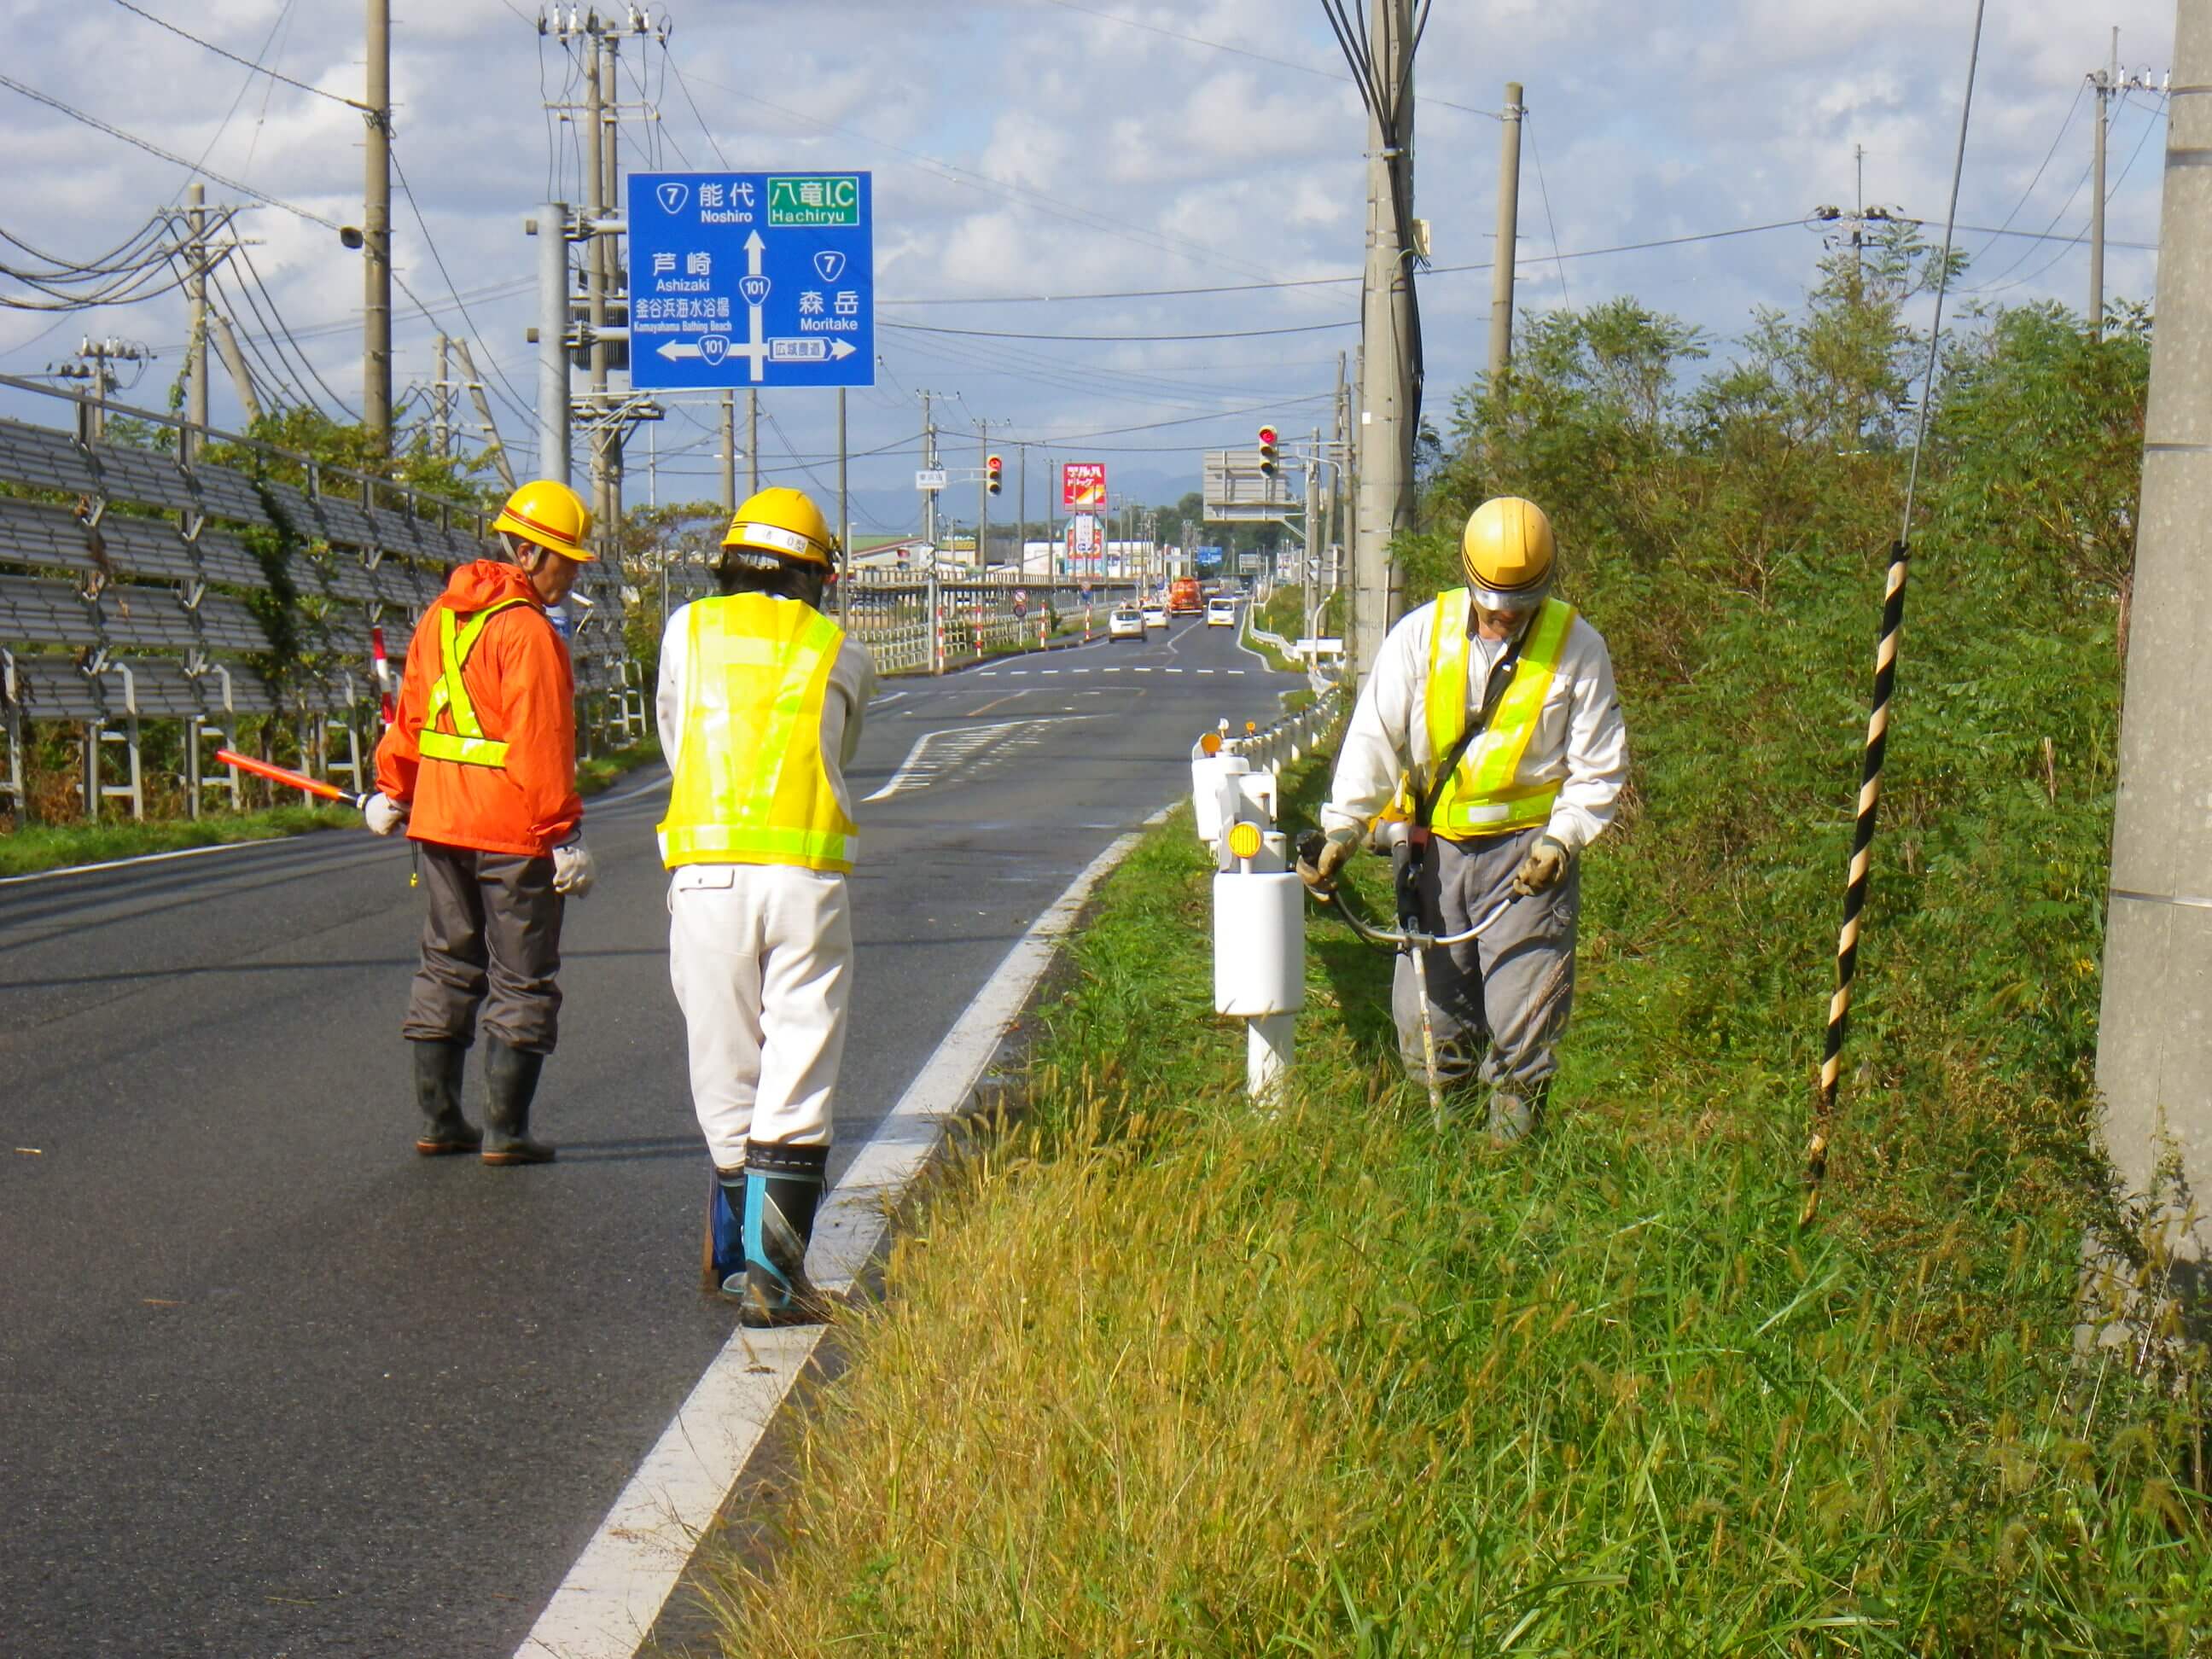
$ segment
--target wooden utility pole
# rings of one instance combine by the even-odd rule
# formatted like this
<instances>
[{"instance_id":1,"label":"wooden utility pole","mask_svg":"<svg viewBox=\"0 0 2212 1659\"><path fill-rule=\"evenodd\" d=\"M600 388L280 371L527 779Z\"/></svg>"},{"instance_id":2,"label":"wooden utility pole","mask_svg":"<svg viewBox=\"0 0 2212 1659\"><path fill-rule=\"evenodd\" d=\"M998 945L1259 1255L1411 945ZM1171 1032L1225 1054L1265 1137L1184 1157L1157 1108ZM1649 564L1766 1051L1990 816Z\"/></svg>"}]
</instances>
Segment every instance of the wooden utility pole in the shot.
<instances>
[{"instance_id":1,"label":"wooden utility pole","mask_svg":"<svg viewBox=\"0 0 2212 1659\"><path fill-rule=\"evenodd\" d=\"M1523 112L1522 83L1510 82L1506 86L1501 132L1492 306L1487 363L1488 385L1494 396L1510 362L1517 235L1517 205L1521 132Z\"/></svg>"},{"instance_id":2,"label":"wooden utility pole","mask_svg":"<svg viewBox=\"0 0 2212 1659\"><path fill-rule=\"evenodd\" d=\"M2153 1263L2172 1261L2172 1272L2132 1286L2138 1312L2155 1316L2173 1301L2201 1318L2212 1301L2207 1274L2212 1231L2199 1214L2212 1188L2212 735L2203 713L2212 702L2212 653L2203 649L2203 620L2212 604L2212 567L2202 556L2203 522L2212 495L2212 385L2203 368L2212 358L2212 8L2186 0L2178 11L2163 188L2157 328L2154 332L2134 584L2130 611L2096 1076L2106 1106L2106 1139L2128 1200L2146 1204Z\"/></svg>"},{"instance_id":3,"label":"wooden utility pole","mask_svg":"<svg viewBox=\"0 0 2212 1659\"><path fill-rule=\"evenodd\" d=\"M374 450L388 453L392 439L392 286L390 209L390 0L366 0L365 191L364 222L363 423Z\"/></svg>"},{"instance_id":4,"label":"wooden utility pole","mask_svg":"<svg viewBox=\"0 0 2212 1659\"><path fill-rule=\"evenodd\" d=\"M1412 276L1402 235L1411 222L1413 122L1412 0L1376 0L1371 10L1370 49L1382 97L1368 123L1368 229L1363 294L1363 365L1360 391L1358 523L1353 553L1354 671L1361 677L1372 671L1397 608L1389 553L1391 538L1411 524L1413 505L1413 447L1415 434Z\"/></svg>"}]
</instances>

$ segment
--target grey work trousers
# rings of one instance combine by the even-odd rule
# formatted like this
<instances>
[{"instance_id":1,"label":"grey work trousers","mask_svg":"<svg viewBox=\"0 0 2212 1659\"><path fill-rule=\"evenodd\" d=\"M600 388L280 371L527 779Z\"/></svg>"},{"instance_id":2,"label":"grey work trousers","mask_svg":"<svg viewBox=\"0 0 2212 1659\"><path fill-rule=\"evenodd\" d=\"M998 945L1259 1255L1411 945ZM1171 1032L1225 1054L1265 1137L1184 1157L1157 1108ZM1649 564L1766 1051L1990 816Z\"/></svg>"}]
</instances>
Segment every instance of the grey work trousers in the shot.
<instances>
[{"instance_id":1,"label":"grey work trousers","mask_svg":"<svg viewBox=\"0 0 2212 1659\"><path fill-rule=\"evenodd\" d=\"M1474 1077L1492 1088L1525 1093L1556 1071L1555 1046L1565 1030L1571 1002L1579 887L1579 860L1574 859L1563 881L1549 891L1515 900L1478 940L1426 952L1427 986L1440 1081L1449 1087ZM1507 898L1514 873L1543 831L1540 827L1514 834L1461 842L1432 836L1418 886L1425 928L1440 936L1458 933L1490 915ZM1393 983L1393 1012L1403 1065L1415 1079L1425 1076L1419 1000L1411 959L1400 955Z\"/></svg>"},{"instance_id":2,"label":"grey work trousers","mask_svg":"<svg viewBox=\"0 0 2212 1659\"><path fill-rule=\"evenodd\" d=\"M490 853L423 842L416 843L428 908L403 1034L410 1041L473 1042L480 1006L484 1031L510 1048L540 1054L553 1053L557 1039L559 948L565 900L553 887L553 859Z\"/></svg>"}]
</instances>

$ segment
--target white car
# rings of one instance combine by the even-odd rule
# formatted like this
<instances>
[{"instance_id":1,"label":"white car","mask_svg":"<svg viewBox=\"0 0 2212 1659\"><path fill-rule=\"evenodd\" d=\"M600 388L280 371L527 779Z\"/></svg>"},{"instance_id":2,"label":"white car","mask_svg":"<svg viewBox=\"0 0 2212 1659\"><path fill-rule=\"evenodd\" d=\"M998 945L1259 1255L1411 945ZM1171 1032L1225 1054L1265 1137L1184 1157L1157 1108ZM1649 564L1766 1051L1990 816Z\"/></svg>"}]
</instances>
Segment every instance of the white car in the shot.
<instances>
[{"instance_id":1,"label":"white car","mask_svg":"<svg viewBox=\"0 0 2212 1659\"><path fill-rule=\"evenodd\" d=\"M1169 614L1164 604L1158 601L1148 601L1142 607L1142 622L1146 628L1167 629L1169 625Z\"/></svg>"},{"instance_id":2,"label":"white car","mask_svg":"<svg viewBox=\"0 0 2212 1659\"><path fill-rule=\"evenodd\" d=\"M1109 614L1108 623L1108 640L1134 639L1141 641L1146 635L1146 623L1144 616L1137 608L1124 606L1115 608Z\"/></svg>"},{"instance_id":3,"label":"white car","mask_svg":"<svg viewBox=\"0 0 2212 1659\"><path fill-rule=\"evenodd\" d=\"M1238 607L1235 599L1225 597L1215 597L1207 603L1206 619L1207 626L1236 626L1238 619Z\"/></svg>"}]
</instances>

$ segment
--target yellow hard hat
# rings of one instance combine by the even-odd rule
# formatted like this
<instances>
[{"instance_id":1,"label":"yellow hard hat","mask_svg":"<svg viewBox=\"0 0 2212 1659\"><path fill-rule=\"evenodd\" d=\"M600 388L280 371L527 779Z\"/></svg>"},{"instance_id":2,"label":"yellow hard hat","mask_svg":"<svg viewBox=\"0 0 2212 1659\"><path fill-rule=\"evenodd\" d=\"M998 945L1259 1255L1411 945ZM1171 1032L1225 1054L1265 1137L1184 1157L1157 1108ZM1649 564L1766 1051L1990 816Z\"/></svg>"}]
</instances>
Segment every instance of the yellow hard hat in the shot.
<instances>
[{"instance_id":1,"label":"yellow hard hat","mask_svg":"<svg viewBox=\"0 0 2212 1659\"><path fill-rule=\"evenodd\" d=\"M580 495L564 483L539 478L516 488L494 522L494 531L507 532L576 562L594 562L595 556L586 544L592 526L592 514Z\"/></svg>"},{"instance_id":2,"label":"yellow hard hat","mask_svg":"<svg viewBox=\"0 0 2212 1659\"><path fill-rule=\"evenodd\" d=\"M1554 537L1548 518L1536 504L1520 497L1503 496L1483 502L1469 517L1462 539L1462 563L1475 600L1491 609L1519 611L1534 608L1547 593L1554 568Z\"/></svg>"},{"instance_id":3,"label":"yellow hard hat","mask_svg":"<svg viewBox=\"0 0 2212 1659\"><path fill-rule=\"evenodd\" d=\"M828 568L842 550L822 512L804 491L780 486L761 489L741 504L733 516L720 544L765 552L781 558Z\"/></svg>"}]
</instances>

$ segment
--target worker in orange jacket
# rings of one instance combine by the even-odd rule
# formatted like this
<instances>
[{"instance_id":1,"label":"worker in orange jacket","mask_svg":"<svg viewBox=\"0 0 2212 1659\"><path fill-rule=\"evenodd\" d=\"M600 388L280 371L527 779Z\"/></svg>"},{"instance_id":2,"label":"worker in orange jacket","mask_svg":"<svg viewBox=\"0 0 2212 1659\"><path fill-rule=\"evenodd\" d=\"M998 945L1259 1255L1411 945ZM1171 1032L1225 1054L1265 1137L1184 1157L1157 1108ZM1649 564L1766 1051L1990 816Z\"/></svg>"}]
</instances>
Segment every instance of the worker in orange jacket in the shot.
<instances>
[{"instance_id":1,"label":"worker in orange jacket","mask_svg":"<svg viewBox=\"0 0 2212 1659\"><path fill-rule=\"evenodd\" d=\"M415 1148L424 1157L478 1152L488 1166L550 1162L555 1148L530 1137L530 1113L543 1065L557 1040L559 945L566 899L588 891L594 867L581 839L582 803L575 787L573 676L567 647L546 613L567 597L587 562L591 512L566 483L540 479L514 490L493 526L505 556L460 566L415 629L395 715L377 750L377 789L363 809L369 829L384 836L404 828L416 844L428 905L403 1035L413 1047L416 1096L424 1120ZM462 1112L464 1068L481 1010L486 1041L486 1128L480 1132Z\"/></svg>"}]
</instances>

